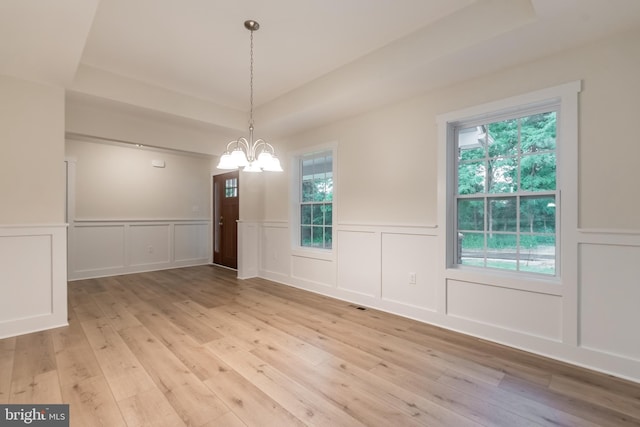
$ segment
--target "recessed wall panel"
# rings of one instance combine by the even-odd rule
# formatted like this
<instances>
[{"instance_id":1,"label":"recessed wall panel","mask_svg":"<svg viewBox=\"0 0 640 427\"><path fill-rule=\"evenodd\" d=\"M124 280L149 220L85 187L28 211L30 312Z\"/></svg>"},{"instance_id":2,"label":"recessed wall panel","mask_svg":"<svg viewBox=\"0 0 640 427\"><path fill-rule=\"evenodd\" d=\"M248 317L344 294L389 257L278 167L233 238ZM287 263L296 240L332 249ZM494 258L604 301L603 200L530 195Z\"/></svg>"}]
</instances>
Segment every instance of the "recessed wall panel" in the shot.
<instances>
[{"instance_id":1,"label":"recessed wall panel","mask_svg":"<svg viewBox=\"0 0 640 427\"><path fill-rule=\"evenodd\" d=\"M335 287L335 263L330 260L301 256L292 256L291 261L292 277L317 284Z\"/></svg>"},{"instance_id":2,"label":"recessed wall panel","mask_svg":"<svg viewBox=\"0 0 640 427\"><path fill-rule=\"evenodd\" d=\"M129 246L130 266L165 263L169 263L169 232L170 228L169 224L160 224L158 225L131 225L129 235Z\"/></svg>"},{"instance_id":3,"label":"recessed wall panel","mask_svg":"<svg viewBox=\"0 0 640 427\"><path fill-rule=\"evenodd\" d=\"M285 227L275 227L263 226L262 231L261 243L262 247L261 256L261 269L268 272L281 274L285 275L289 275L290 255L290 248L289 228Z\"/></svg>"},{"instance_id":4,"label":"recessed wall panel","mask_svg":"<svg viewBox=\"0 0 640 427\"><path fill-rule=\"evenodd\" d=\"M44 235L42 236L0 236L0 295L0 323L12 320L52 314L52 247L51 236Z\"/></svg>"},{"instance_id":5,"label":"recessed wall panel","mask_svg":"<svg viewBox=\"0 0 640 427\"><path fill-rule=\"evenodd\" d=\"M198 260L208 258L208 242L210 238L208 224L174 224L174 254L176 262Z\"/></svg>"},{"instance_id":6,"label":"recessed wall panel","mask_svg":"<svg viewBox=\"0 0 640 427\"><path fill-rule=\"evenodd\" d=\"M338 241L337 288L360 294L373 297L379 296L380 290L380 234L372 232L349 231L339 230L338 235Z\"/></svg>"},{"instance_id":7,"label":"recessed wall panel","mask_svg":"<svg viewBox=\"0 0 640 427\"><path fill-rule=\"evenodd\" d=\"M97 225L93 226L79 226L74 228L73 233L73 245L70 249L74 251L74 255L73 260L76 271L87 271L101 269L123 267L125 264L125 234L124 225Z\"/></svg>"},{"instance_id":8,"label":"recessed wall panel","mask_svg":"<svg viewBox=\"0 0 640 427\"><path fill-rule=\"evenodd\" d=\"M580 248L580 275L581 279L580 298L580 346L633 359L640 360L640 340L638 336L638 325L640 325L640 257L640 246L611 245L582 244Z\"/></svg>"},{"instance_id":9,"label":"recessed wall panel","mask_svg":"<svg viewBox=\"0 0 640 427\"><path fill-rule=\"evenodd\" d=\"M456 317L534 336L555 340L561 340L562 316L562 298L558 296L467 282L447 280L447 315Z\"/></svg>"},{"instance_id":10,"label":"recessed wall panel","mask_svg":"<svg viewBox=\"0 0 640 427\"><path fill-rule=\"evenodd\" d=\"M0 339L4 338L67 325L67 277L66 273L67 229L66 224L59 225L13 226L4 227L0 224Z\"/></svg>"},{"instance_id":11,"label":"recessed wall panel","mask_svg":"<svg viewBox=\"0 0 640 427\"><path fill-rule=\"evenodd\" d=\"M387 233L382 233L382 298L387 300L430 310L436 310L436 296L437 276L436 263L438 259L437 248L437 240L434 236Z\"/></svg>"}]
</instances>

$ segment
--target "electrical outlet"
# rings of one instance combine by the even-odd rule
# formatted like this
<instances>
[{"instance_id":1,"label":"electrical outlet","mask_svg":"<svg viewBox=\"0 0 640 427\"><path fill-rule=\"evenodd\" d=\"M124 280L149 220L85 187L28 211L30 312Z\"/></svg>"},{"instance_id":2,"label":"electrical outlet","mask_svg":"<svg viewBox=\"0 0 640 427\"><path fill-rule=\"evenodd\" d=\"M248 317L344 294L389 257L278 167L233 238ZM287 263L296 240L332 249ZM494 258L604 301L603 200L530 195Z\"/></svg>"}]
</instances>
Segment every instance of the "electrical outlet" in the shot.
<instances>
[{"instance_id":1,"label":"electrical outlet","mask_svg":"<svg viewBox=\"0 0 640 427\"><path fill-rule=\"evenodd\" d=\"M416 283L416 273L414 272L410 272L408 276L408 280L409 284L415 285Z\"/></svg>"}]
</instances>

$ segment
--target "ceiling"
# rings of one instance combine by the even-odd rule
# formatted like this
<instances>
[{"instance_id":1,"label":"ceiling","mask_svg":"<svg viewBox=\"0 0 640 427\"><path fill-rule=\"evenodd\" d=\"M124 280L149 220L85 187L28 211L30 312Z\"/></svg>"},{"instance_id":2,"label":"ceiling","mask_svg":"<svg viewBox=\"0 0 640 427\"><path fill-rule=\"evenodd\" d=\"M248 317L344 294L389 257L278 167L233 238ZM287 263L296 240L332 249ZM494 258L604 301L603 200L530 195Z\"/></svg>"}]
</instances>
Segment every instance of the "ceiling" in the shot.
<instances>
[{"instance_id":1,"label":"ceiling","mask_svg":"<svg viewBox=\"0 0 640 427\"><path fill-rule=\"evenodd\" d=\"M82 57L82 63L188 94L212 100L224 106L239 109L247 108L248 94L250 32L242 25L246 19L256 19L262 27L254 33L256 104L269 102L277 97L433 22L469 4L473 0L450 0L442 1L402 0L403 8L395 0L348 0L339 2L287 0L253 1L204 0L103 0L99 6Z\"/></svg>"},{"instance_id":2,"label":"ceiling","mask_svg":"<svg viewBox=\"0 0 640 427\"><path fill-rule=\"evenodd\" d=\"M1 0L0 5L0 73L66 87L71 102L84 102L92 98L177 118L196 121L229 130L245 127L249 98L249 33L243 26L244 19L256 19L262 27L254 35L256 120L260 127L282 134L293 133L422 92L547 55L640 25L640 0L203 0Z\"/></svg>"}]
</instances>

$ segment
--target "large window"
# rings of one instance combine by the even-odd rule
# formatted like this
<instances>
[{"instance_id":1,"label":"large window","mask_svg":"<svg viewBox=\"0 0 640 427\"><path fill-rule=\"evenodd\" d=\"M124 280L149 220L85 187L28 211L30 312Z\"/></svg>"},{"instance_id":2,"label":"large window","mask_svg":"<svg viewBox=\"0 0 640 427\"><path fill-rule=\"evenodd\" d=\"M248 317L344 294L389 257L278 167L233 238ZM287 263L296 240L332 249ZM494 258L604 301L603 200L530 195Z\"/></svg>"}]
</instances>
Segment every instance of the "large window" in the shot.
<instances>
[{"instance_id":1,"label":"large window","mask_svg":"<svg viewBox=\"0 0 640 427\"><path fill-rule=\"evenodd\" d=\"M299 227L299 246L304 247L326 249L332 249L333 211L333 191L334 185L333 176L333 150L308 153L299 157L300 178L299 183Z\"/></svg>"},{"instance_id":2,"label":"large window","mask_svg":"<svg viewBox=\"0 0 640 427\"><path fill-rule=\"evenodd\" d=\"M439 235L445 278L464 281L488 283L515 289L540 290L554 295L563 292L556 285L573 286L577 280L576 232L578 224L578 105L581 81L576 81L438 115L438 225L443 226Z\"/></svg>"},{"instance_id":3,"label":"large window","mask_svg":"<svg viewBox=\"0 0 640 427\"><path fill-rule=\"evenodd\" d=\"M455 264L549 275L556 276L558 231L558 220L561 208L558 195L556 142L559 105L554 104L530 110L485 117L480 121L459 122L453 127L456 155L451 159L455 162L454 211L456 244L452 246L455 253Z\"/></svg>"}]
</instances>

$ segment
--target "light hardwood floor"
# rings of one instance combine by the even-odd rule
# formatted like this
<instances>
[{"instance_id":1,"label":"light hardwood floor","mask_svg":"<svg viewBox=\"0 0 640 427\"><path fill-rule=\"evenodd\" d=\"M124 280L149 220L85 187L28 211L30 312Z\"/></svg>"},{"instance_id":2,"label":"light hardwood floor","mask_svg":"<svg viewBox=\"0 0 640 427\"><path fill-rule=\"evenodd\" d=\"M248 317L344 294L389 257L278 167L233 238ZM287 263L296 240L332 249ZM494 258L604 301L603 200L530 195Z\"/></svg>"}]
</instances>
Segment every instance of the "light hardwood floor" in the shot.
<instances>
[{"instance_id":1,"label":"light hardwood floor","mask_svg":"<svg viewBox=\"0 0 640 427\"><path fill-rule=\"evenodd\" d=\"M204 266L89 280L69 282L69 327L0 340L0 403L70 403L71 426L297 426L524 426L640 426L640 385L589 371L371 309L362 310L350 304L259 279L236 281L234 272L210 266Z\"/></svg>"}]
</instances>

